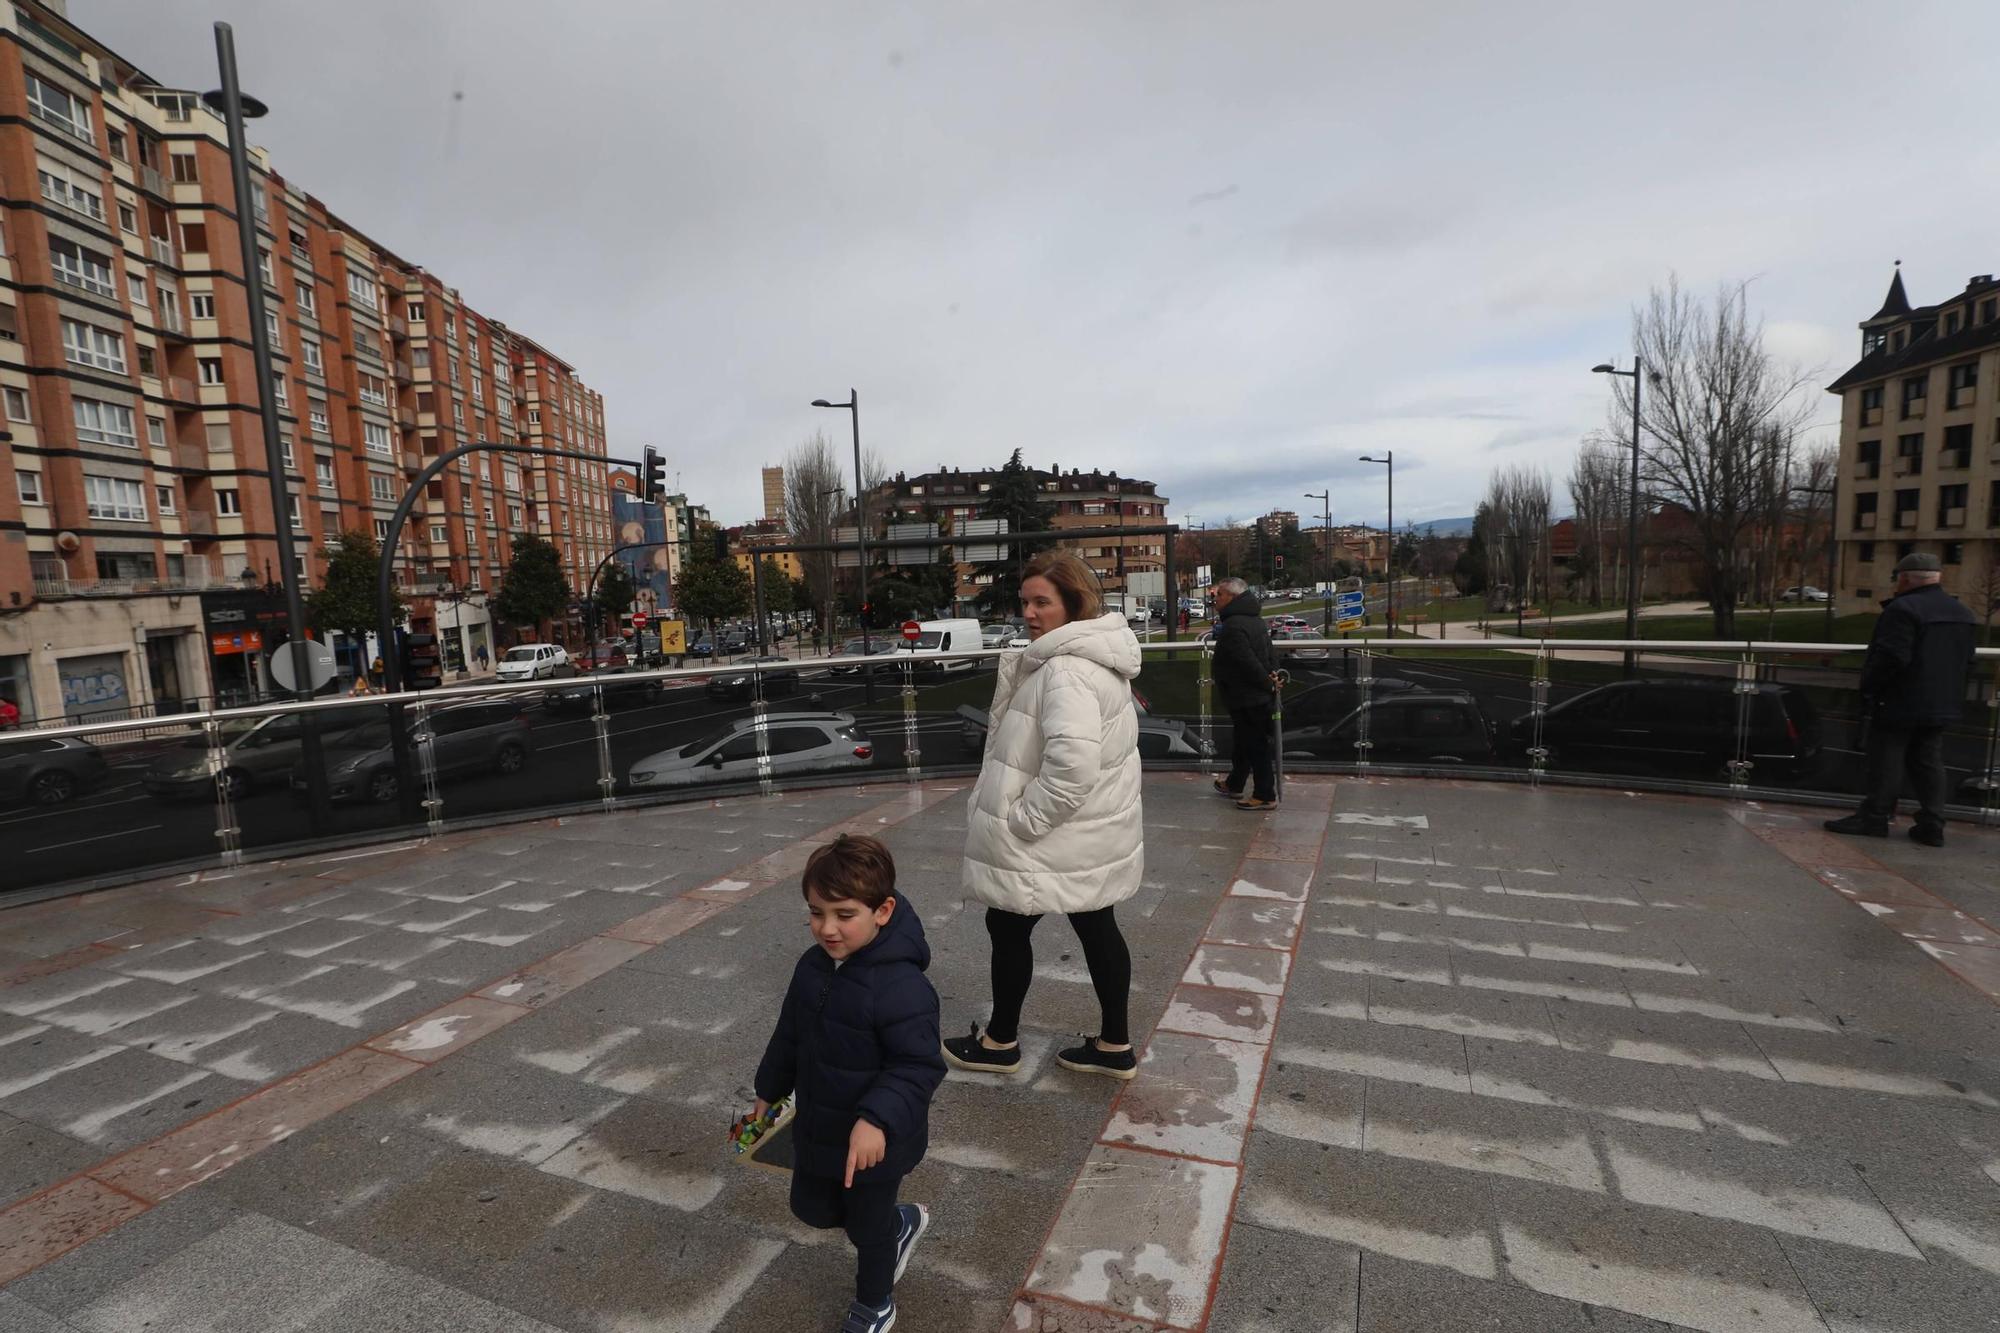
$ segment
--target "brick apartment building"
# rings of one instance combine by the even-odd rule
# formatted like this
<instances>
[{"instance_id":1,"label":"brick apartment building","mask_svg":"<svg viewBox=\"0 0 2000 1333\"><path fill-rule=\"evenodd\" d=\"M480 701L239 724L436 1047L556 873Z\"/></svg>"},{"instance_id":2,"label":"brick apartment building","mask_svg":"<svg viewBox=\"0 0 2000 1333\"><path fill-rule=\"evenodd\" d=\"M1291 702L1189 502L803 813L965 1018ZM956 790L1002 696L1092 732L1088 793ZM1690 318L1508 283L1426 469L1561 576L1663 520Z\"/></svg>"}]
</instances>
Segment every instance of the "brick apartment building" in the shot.
<instances>
[{"instance_id":1,"label":"brick apartment building","mask_svg":"<svg viewBox=\"0 0 2000 1333\"><path fill-rule=\"evenodd\" d=\"M191 92L164 87L67 20L59 4L0 3L0 397L0 686L31 720L161 710L214 695L233 702L262 694L265 640L285 637L283 599L274 592L277 523L290 524L309 587L324 573L323 546L344 529L384 531L394 506L421 466L459 444L484 438L605 453L603 402L558 355L469 306L436 275L369 238L252 150L253 196L244 208L233 195L224 124ZM444 648L448 667L497 648L483 595L498 586L513 532L537 532L558 546L576 584L613 542L605 465L494 454L462 458L430 482L398 548L396 566L419 628L436 624L438 591L451 587ZM238 226L256 227L292 505L286 516L272 513Z\"/></svg>"},{"instance_id":2,"label":"brick apartment building","mask_svg":"<svg viewBox=\"0 0 2000 1333\"><path fill-rule=\"evenodd\" d=\"M1133 526L1161 525L1167 521L1169 498L1158 494L1154 482L1119 477L1115 472L1031 468L1038 487L1055 511L1053 522L1056 531L1118 527L1122 521ZM868 504L876 528L892 512L939 522L948 534L966 519L976 518L998 470L943 469L914 476L901 473L875 487ZM1150 582L1159 584L1156 594L1164 595L1165 548L1161 536L1093 540L1069 545L1101 576L1106 591L1146 592ZM963 601L977 596L984 581L970 565L960 561L958 568L958 597Z\"/></svg>"},{"instance_id":3,"label":"brick apartment building","mask_svg":"<svg viewBox=\"0 0 2000 1333\"><path fill-rule=\"evenodd\" d=\"M1836 595L1843 611L1865 610L1893 591L1893 564L1904 554L1921 550L1941 557L1944 586L1983 614L2000 581L2000 284L1991 273L1974 276L1961 292L1932 306L1911 307L1898 268L1881 309L1862 323L1862 357L1827 390L1842 397L1837 535L1839 560Z\"/></svg>"}]
</instances>

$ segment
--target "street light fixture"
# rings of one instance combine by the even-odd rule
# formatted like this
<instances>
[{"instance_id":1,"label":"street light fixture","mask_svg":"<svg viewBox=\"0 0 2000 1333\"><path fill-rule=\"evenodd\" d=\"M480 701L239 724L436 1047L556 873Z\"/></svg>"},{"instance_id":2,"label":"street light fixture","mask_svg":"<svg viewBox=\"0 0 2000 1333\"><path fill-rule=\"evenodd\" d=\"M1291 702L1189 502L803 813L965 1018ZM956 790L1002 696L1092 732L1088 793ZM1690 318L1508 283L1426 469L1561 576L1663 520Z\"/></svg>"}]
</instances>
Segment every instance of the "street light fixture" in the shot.
<instances>
[{"instance_id":1,"label":"street light fixture","mask_svg":"<svg viewBox=\"0 0 2000 1333\"><path fill-rule=\"evenodd\" d=\"M1332 637L1332 579L1330 511L1330 486L1328 491L1319 493L1303 493L1303 498L1323 500L1322 554L1323 604L1323 637Z\"/></svg>"},{"instance_id":2,"label":"street light fixture","mask_svg":"<svg viewBox=\"0 0 2000 1333\"><path fill-rule=\"evenodd\" d=\"M1630 378L1632 382L1632 432L1630 470L1628 481L1628 522L1626 639L1636 642L1639 597L1638 480L1640 461L1640 422L1642 363L1635 354L1633 369L1619 372L1611 362L1601 363L1592 368L1594 373ZM1631 676L1635 669L1634 651L1628 648L1625 654L1626 676Z\"/></svg>"},{"instance_id":3,"label":"street light fixture","mask_svg":"<svg viewBox=\"0 0 2000 1333\"><path fill-rule=\"evenodd\" d=\"M866 491L863 475L858 419L858 392L851 387L849 399L846 403L831 402L823 398L812 400L811 406L816 408L849 410L851 417L856 495L856 522L859 562L860 615L864 662L871 652L867 610L869 603L868 578ZM874 696L874 672L866 669L863 673L865 698L872 703Z\"/></svg>"},{"instance_id":4,"label":"street light fixture","mask_svg":"<svg viewBox=\"0 0 2000 1333\"><path fill-rule=\"evenodd\" d=\"M1395 536L1393 520L1393 451L1385 451L1384 457L1360 456L1359 461L1384 465L1387 470L1387 523L1385 547L1385 575L1387 587L1385 610L1385 619L1389 637L1393 638L1395 634L1395 581L1393 566Z\"/></svg>"}]
</instances>

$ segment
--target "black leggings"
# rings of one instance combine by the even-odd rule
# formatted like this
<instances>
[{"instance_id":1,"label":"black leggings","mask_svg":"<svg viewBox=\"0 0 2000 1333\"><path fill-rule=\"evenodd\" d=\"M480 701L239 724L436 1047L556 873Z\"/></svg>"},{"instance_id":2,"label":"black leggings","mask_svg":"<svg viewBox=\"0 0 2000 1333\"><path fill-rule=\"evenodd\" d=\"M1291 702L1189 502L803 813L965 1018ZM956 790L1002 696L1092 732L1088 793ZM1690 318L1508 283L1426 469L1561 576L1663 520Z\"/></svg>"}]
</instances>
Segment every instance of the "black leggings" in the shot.
<instances>
[{"instance_id":1,"label":"black leggings","mask_svg":"<svg viewBox=\"0 0 2000 1333\"><path fill-rule=\"evenodd\" d=\"M1115 908L1109 907L1067 916L1080 941L1101 1011L1100 1040L1112 1046L1128 1045L1128 1006L1131 975L1130 953L1115 920ZM992 1016L986 1033L994 1042L1009 1043L1017 1040L1020 1014L1033 974L1032 933L1042 916L1018 914L988 907L985 921L991 941Z\"/></svg>"}]
</instances>

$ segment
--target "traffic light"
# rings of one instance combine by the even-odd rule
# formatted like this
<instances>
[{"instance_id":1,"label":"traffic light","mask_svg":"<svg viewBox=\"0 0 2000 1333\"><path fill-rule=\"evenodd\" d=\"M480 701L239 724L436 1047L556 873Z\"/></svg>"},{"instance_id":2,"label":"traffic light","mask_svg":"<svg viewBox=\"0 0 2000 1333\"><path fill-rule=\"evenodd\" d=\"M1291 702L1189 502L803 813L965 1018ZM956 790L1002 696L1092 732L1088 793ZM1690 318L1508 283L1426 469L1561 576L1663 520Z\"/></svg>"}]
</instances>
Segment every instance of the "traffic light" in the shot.
<instances>
[{"instance_id":1,"label":"traffic light","mask_svg":"<svg viewBox=\"0 0 2000 1333\"><path fill-rule=\"evenodd\" d=\"M1274 567L1278 570L1283 570L1285 566L1285 558L1283 554L1274 554Z\"/></svg>"},{"instance_id":2,"label":"traffic light","mask_svg":"<svg viewBox=\"0 0 2000 1333\"><path fill-rule=\"evenodd\" d=\"M433 634L412 632L404 635L402 654L402 672L405 688L417 690L439 688L442 684L441 665L437 639Z\"/></svg>"},{"instance_id":3,"label":"traffic light","mask_svg":"<svg viewBox=\"0 0 2000 1333\"><path fill-rule=\"evenodd\" d=\"M729 560L728 541L725 531L718 527L711 530L712 553L715 560L719 563Z\"/></svg>"},{"instance_id":4,"label":"traffic light","mask_svg":"<svg viewBox=\"0 0 2000 1333\"><path fill-rule=\"evenodd\" d=\"M648 446L642 449L640 482L642 499L647 502L656 502L664 496L664 460L655 448Z\"/></svg>"}]
</instances>

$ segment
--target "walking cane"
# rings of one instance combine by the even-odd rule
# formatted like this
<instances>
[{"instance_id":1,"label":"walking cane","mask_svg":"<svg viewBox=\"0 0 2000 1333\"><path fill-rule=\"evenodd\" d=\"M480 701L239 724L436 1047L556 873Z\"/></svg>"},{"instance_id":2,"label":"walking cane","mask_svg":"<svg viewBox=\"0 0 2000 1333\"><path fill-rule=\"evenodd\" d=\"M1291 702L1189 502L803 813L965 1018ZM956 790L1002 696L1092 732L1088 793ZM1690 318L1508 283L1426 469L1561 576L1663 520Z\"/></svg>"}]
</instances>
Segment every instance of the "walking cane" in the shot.
<instances>
[{"instance_id":1,"label":"walking cane","mask_svg":"<svg viewBox=\"0 0 2000 1333\"><path fill-rule=\"evenodd\" d=\"M1281 669L1273 674L1276 682L1276 687L1274 691L1272 753L1274 797L1281 801L1283 794L1283 749L1282 706L1283 688L1290 683L1289 671Z\"/></svg>"}]
</instances>

